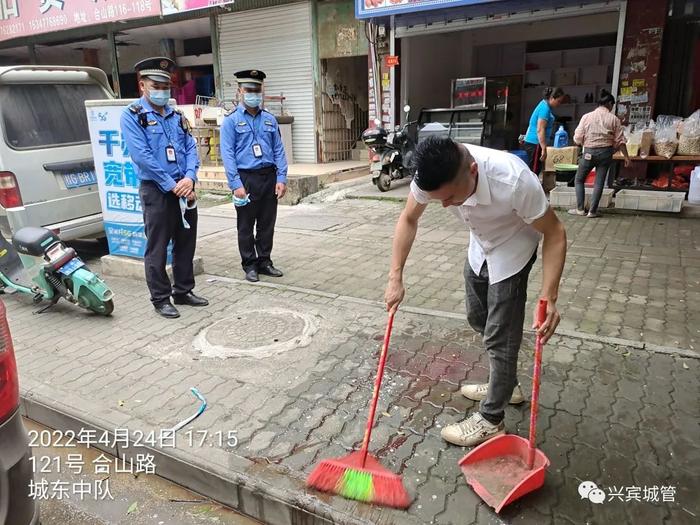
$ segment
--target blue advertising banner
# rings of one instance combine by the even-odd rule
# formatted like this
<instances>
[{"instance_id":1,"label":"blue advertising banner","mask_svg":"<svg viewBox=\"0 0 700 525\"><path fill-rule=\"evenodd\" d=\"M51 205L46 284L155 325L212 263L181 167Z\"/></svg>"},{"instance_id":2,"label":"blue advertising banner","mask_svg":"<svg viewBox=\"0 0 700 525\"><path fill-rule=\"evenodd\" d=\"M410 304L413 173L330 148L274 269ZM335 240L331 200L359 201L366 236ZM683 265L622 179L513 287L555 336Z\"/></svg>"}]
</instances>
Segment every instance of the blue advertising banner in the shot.
<instances>
[{"instance_id":1,"label":"blue advertising banner","mask_svg":"<svg viewBox=\"0 0 700 525\"><path fill-rule=\"evenodd\" d=\"M138 192L139 182L127 148L121 136L120 125L120 117L125 105L129 104L132 100L105 100L103 101L86 101L86 106L97 179L103 214L104 225L109 247L109 254L143 258L146 246L146 241L141 204Z\"/></svg>"},{"instance_id":2,"label":"blue advertising banner","mask_svg":"<svg viewBox=\"0 0 700 525\"><path fill-rule=\"evenodd\" d=\"M489 3L503 0L355 0L355 14L358 19L372 18L405 13L409 13L427 10L471 5Z\"/></svg>"}]
</instances>

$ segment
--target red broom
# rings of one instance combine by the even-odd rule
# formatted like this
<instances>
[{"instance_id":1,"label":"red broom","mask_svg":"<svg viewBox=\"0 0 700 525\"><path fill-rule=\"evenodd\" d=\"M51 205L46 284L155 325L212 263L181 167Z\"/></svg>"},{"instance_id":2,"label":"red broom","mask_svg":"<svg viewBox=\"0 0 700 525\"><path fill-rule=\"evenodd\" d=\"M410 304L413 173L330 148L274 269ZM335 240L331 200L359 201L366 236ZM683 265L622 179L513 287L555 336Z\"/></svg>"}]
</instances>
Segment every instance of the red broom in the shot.
<instances>
[{"instance_id":1,"label":"red broom","mask_svg":"<svg viewBox=\"0 0 700 525\"><path fill-rule=\"evenodd\" d=\"M307 486L326 492L335 493L349 499L398 508L407 508L410 504L410 498L403 485L402 478L383 467L374 457L368 454L368 449L376 412L377 404L387 356L389 343L395 313L390 313L378 366L367 425L361 449L341 458L324 460L312 471L307 480Z\"/></svg>"}]
</instances>

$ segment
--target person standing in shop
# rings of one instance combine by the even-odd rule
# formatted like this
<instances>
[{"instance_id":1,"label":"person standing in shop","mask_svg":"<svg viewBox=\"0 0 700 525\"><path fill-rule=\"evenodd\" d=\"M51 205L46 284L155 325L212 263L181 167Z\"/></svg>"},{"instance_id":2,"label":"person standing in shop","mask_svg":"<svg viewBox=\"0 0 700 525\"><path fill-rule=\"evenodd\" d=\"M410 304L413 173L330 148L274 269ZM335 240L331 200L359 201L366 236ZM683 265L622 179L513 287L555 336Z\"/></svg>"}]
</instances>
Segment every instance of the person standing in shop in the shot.
<instances>
[{"instance_id":1,"label":"person standing in shop","mask_svg":"<svg viewBox=\"0 0 700 525\"><path fill-rule=\"evenodd\" d=\"M552 130L555 119L552 109L557 107L564 101L565 93L560 87L548 87L543 92L543 98L538 104L531 115L528 128L524 138L523 149L527 152L528 158L528 164L532 172L539 175L544 165L547 155L547 145L552 133Z\"/></svg>"},{"instance_id":2,"label":"person standing in shop","mask_svg":"<svg viewBox=\"0 0 700 525\"><path fill-rule=\"evenodd\" d=\"M585 191L584 182L589 172L595 167L595 183L590 206L587 216L591 218L599 217L598 207L608 173L612 164L614 151L620 150L624 157L625 167L629 167L631 163L626 146L626 141L620 119L613 113L615 99L609 91L603 89L598 100L598 106L594 111L584 114L574 133L574 143L583 146L583 153L580 159L575 179L575 187L577 202L577 208L568 210L568 214L585 216Z\"/></svg>"},{"instance_id":3,"label":"person standing in shop","mask_svg":"<svg viewBox=\"0 0 700 525\"><path fill-rule=\"evenodd\" d=\"M221 152L229 187L233 193L233 198L237 213L238 244L246 280L257 283L260 274L275 277L282 277L283 273L272 264L271 255L278 202L285 195L288 166L277 120L274 115L262 109L264 72L257 70L245 70L235 73L239 88L240 105L224 119L221 131Z\"/></svg>"}]
</instances>

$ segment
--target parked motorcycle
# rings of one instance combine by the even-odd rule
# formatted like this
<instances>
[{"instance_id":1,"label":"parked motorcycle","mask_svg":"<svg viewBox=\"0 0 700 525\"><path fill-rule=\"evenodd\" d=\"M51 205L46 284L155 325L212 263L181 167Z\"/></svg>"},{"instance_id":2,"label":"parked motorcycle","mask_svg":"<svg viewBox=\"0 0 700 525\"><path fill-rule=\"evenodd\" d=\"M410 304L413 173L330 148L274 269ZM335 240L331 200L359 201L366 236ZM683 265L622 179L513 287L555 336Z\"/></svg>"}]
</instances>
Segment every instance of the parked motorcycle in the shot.
<instances>
[{"instance_id":1,"label":"parked motorcycle","mask_svg":"<svg viewBox=\"0 0 700 525\"><path fill-rule=\"evenodd\" d=\"M389 132L381 126L381 122L377 119L375 123L377 127L365 130L362 135L362 142L374 151L371 163L372 182L384 193L390 189L392 181L411 176L409 168L411 159L415 149L416 143L415 139L409 135L408 128L418 121L408 121L402 126L396 126L393 131ZM411 107L407 105L404 109L407 118Z\"/></svg>"},{"instance_id":2,"label":"parked motorcycle","mask_svg":"<svg viewBox=\"0 0 700 525\"><path fill-rule=\"evenodd\" d=\"M20 229L13 235L11 244L0 234L0 289L5 293L23 293L33 296L34 305L46 300L50 303L36 313L42 313L55 304L63 297L71 303L105 316L110 315L114 309L113 294L105 282L89 270L73 248L68 247L49 229L37 227L25 227ZM28 273L32 282L26 282Z\"/></svg>"}]
</instances>

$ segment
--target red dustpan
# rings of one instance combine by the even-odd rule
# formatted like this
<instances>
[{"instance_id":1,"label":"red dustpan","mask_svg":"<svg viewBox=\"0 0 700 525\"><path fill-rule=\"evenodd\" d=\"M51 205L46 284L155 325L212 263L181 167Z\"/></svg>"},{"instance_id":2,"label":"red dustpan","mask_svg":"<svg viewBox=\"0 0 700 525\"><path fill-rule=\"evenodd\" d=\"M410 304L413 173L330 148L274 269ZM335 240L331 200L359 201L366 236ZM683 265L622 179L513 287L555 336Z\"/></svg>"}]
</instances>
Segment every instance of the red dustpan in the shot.
<instances>
[{"instance_id":1,"label":"red dustpan","mask_svg":"<svg viewBox=\"0 0 700 525\"><path fill-rule=\"evenodd\" d=\"M462 458L459 463L467 482L484 501L498 513L504 507L528 493L540 488L544 484L546 468L551 464L544 453L535 447L536 422L538 410L538 401L540 381L542 345L541 339L537 335L535 350L529 439L514 435L501 435L481 444ZM544 299L538 302L537 316L538 326L542 323L546 317L547 303Z\"/></svg>"}]
</instances>

